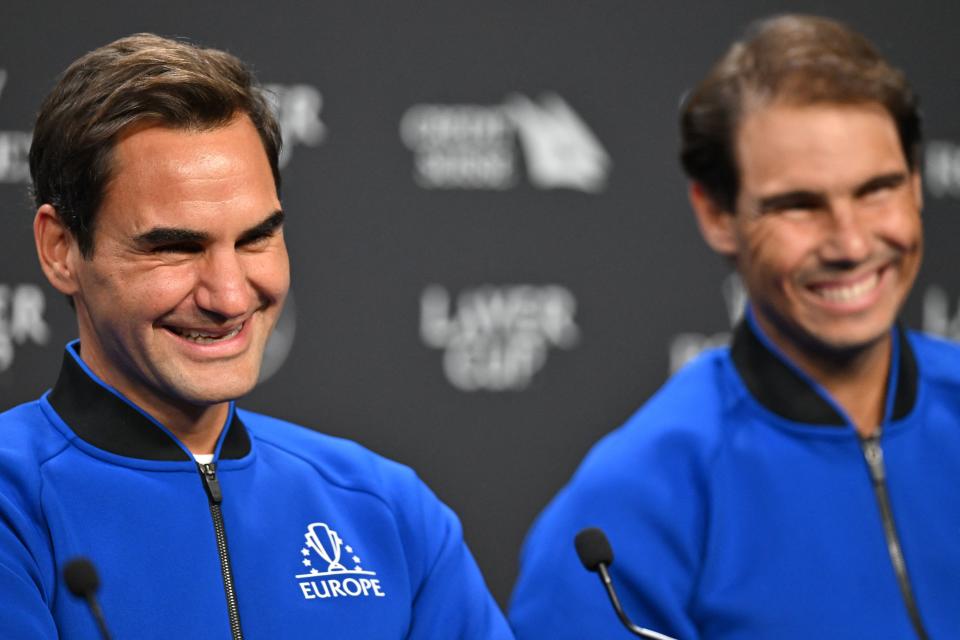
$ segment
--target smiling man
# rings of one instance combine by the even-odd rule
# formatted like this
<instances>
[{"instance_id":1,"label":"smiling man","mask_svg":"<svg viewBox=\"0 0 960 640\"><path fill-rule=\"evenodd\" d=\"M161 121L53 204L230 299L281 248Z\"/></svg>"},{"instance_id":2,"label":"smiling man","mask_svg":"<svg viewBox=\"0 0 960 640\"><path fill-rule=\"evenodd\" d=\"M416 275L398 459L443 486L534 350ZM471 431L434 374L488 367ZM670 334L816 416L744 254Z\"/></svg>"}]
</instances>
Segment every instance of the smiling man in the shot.
<instances>
[{"instance_id":1,"label":"smiling man","mask_svg":"<svg viewBox=\"0 0 960 640\"><path fill-rule=\"evenodd\" d=\"M279 191L279 128L248 69L230 54L141 33L92 51L69 67L39 110L30 157L37 210L33 229L41 267L53 286L72 300L80 339L68 344L58 382L40 399L0 414L0 638L93 638L96 624L84 601L69 594L62 572L72 558L86 555L100 571L102 605L111 631L119 638L433 638L496 639L512 637L463 541L457 518L409 470L352 444L235 407L233 401L255 387L265 346L290 286Z\"/></svg>"},{"instance_id":2,"label":"smiling man","mask_svg":"<svg viewBox=\"0 0 960 640\"><path fill-rule=\"evenodd\" d=\"M896 319L918 272L922 254L921 183L918 167L920 122L915 99L901 72L891 67L862 36L831 20L807 16L783 16L755 23L688 97L681 114L682 162L690 181L689 197L706 244L736 267L750 296L747 311L730 348L711 351L672 378L629 422L596 446L571 481L540 516L526 542L510 617L518 638L632 638L622 627L599 584L579 566L571 540L582 527L605 528L617 556L611 571L627 613L643 626L684 639L778 638L951 638L960 627L960 543L960 500L960 348L901 328Z\"/></svg>"}]
</instances>

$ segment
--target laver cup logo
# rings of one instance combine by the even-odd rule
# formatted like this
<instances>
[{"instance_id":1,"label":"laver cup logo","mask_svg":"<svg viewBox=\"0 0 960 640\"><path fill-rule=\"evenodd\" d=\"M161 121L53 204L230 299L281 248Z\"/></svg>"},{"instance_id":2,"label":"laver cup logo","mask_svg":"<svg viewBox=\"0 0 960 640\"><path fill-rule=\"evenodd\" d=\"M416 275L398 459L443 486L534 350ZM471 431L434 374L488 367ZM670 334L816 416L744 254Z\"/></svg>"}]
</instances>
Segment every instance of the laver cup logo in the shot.
<instances>
[{"instance_id":1,"label":"laver cup logo","mask_svg":"<svg viewBox=\"0 0 960 640\"><path fill-rule=\"evenodd\" d=\"M944 198L949 197L960 198L960 143L949 140L931 140L925 146L925 162L923 175L928 192L936 198Z\"/></svg>"},{"instance_id":2,"label":"laver cup logo","mask_svg":"<svg viewBox=\"0 0 960 640\"><path fill-rule=\"evenodd\" d=\"M546 362L551 347L571 349L580 341L580 331L575 321L577 301L569 290L559 285L519 285L486 285L461 291L453 304L449 291L438 285L430 285L421 295L421 338L426 346L444 350L443 366L447 378L452 385L463 391L496 391L521 390L527 387Z\"/></svg>"},{"instance_id":3,"label":"laver cup logo","mask_svg":"<svg viewBox=\"0 0 960 640\"><path fill-rule=\"evenodd\" d=\"M711 334L695 332L688 332L676 334L669 343L669 353L670 373L673 374L704 351L711 348L724 346L730 343L733 332L725 330L720 332ZM721 286L721 291L725 304L731 330L740 322L748 302L747 291L738 274L734 272L725 277Z\"/></svg>"},{"instance_id":4,"label":"laver cup logo","mask_svg":"<svg viewBox=\"0 0 960 640\"><path fill-rule=\"evenodd\" d=\"M43 290L35 284L27 284L11 285L0 282L0 374L11 367L14 361L15 348L32 342L37 345L44 346L49 342L51 330L44 317L46 302Z\"/></svg>"},{"instance_id":5,"label":"laver cup logo","mask_svg":"<svg viewBox=\"0 0 960 640\"><path fill-rule=\"evenodd\" d=\"M28 159L28 155L33 132L20 130L0 130L0 183L28 183L30 179ZM1 97L8 83L9 75L5 69L0 69L0 95Z\"/></svg>"},{"instance_id":6,"label":"laver cup logo","mask_svg":"<svg viewBox=\"0 0 960 640\"><path fill-rule=\"evenodd\" d=\"M935 284L927 287L923 295L923 331L941 336L951 340L960 341L960 296L956 297L957 302L955 306L950 302L952 297L946 288Z\"/></svg>"},{"instance_id":7,"label":"laver cup logo","mask_svg":"<svg viewBox=\"0 0 960 640\"><path fill-rule=\"evenodd\" d=\"M304 538L305 545L300 549L300 564L309 571L295 575L305 600L363 597L386 597L376 572L364 568L361 564L362 560L352 546L345 543L338 533L327 524L322 522L316 522L308 525Z\"/></svg>"},{"instance_id":8,"label":"laver cup logo","mask_svg":"<svg viewBox=\"0 0 960 640\"><path fill-rule=\"evenodd\" d=\"M348 570L340 563L341 552L343 545L343 541L335 531L331 529L324 523L314 523L308 526L308 531L305 535L307 546L328 563L327 572L344 572Z\"/></svg>"}]
</instances>

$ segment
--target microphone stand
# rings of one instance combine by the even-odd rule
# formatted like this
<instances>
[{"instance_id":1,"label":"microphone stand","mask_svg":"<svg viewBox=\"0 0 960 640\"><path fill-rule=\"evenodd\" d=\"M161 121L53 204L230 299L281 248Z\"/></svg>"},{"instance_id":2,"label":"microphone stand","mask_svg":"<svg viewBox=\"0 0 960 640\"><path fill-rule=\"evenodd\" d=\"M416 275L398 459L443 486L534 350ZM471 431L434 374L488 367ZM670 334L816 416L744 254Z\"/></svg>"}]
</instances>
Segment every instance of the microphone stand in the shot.
<instances>
[{"instance_id":1,"label":"microphone stand","mask_svg":"<svg viewBox=\"0 0 960 640\"><path fill-rule=\"evenodd\" d=\"M97 624L98 628L103 640L111 640L111 636L106 626L105 618L102 610L93 592L86 594L86 599Z\"/></svg>"},{"instance_id":2,"label":"microphone stand","mask_svg":"<svg viewBox=\"0 0 960 640\"><path fill-rule=\"evenodd\" d=\"M651 640L676 640L676 639L658 632L640 627L634 623L629 619L624 611L613 587L611 578L606 563L600 562L597 565L597 570L603 584L615 611L619 619L628 630L637 636Z\"/></svg>"}]
</instances>

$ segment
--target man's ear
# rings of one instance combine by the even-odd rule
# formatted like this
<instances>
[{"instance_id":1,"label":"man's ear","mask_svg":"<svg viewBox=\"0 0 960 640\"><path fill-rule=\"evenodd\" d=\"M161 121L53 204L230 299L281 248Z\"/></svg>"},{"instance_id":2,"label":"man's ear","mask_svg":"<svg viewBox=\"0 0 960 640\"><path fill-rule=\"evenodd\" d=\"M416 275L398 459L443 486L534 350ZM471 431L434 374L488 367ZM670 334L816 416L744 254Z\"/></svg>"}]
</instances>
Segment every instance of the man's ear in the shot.
<instances>
[{"instance_id":1,"label":"man's ear","mask_svg":"<svg viewBox=\"0 0 960 640\"><path fill-rule=\"evenodd\" d=\"M41 268L52 286L67 296L73 296L78 290L77 276L75 267L76 261L80 258L78 246L73 236L63 223L52 205L44 204L37 211L34 221L34 239Z\"/></svg>"},{"instance_id":2,"label":"man's ear","mask_svg":"<svg viewBox=\"0 0 960 640\"><path fill-rule=\"evenodd\" d=\"M721 208L700 183L696 182L691 182L688 189L689 200L694 211L701 234L708 245L718 254L729 257L733 257L737 254L739 246L735 226L735 213Z\"/></svg>"}]
</instances>

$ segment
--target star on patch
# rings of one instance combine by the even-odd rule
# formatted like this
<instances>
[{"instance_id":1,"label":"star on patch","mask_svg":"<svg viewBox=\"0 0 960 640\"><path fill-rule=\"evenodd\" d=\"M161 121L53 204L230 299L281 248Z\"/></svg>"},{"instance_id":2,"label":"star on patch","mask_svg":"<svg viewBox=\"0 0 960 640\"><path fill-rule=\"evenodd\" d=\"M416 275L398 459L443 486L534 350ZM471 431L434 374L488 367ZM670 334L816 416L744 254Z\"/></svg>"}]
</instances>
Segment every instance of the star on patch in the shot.
<instances>
[{"instance_id":1,"label":"star on patch","mask_svg":"<svg viewBox=\"0 0 960 640\"><path fill-rule=\"evenodd\" d=\"M305 557L309 555L310 553L310 551L306 548L305 547L300 550L301 554Z\"/></svg>"},{"instance_id":2,"label":"star on patch","mask_svg":"<svg viewBox=\"0 0 960 640\"><path fill-rule=\"evenodd\" d=\"M305 567L310 566L311 566L312 562L308 559L304 559L302 562L302 563Z\"/></svg>"},{"instance_id":3,"label":"star on patch","mask_svg":"<svg viewBox=\"0 0 960 640\"><path fill-rule=\"evenodd\" d=\"M352 547L348 545L349 546L345 546L345 551L346 549L347 553L353 553L353 549Z\"/></svg>"},{"instance_id":4,"label":"star on patch","mask_svg":"<svg viewBox=\"0 0 960 640\"><path fill-rule=\"evenodd\" d=\"M361 560L358 556L354 555L352 559L355 564L359 565L361 561Z\"/></svg>"}]
</instances>

